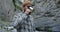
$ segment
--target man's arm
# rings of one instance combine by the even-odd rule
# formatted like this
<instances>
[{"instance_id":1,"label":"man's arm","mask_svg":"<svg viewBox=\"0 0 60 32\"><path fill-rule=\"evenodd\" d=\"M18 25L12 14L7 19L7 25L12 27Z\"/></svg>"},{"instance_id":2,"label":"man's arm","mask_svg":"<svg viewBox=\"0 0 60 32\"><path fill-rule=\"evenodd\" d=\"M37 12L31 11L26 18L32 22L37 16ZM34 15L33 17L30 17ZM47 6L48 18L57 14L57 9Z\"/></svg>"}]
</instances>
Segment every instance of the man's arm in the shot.
<instances>
[{"instance_id":1,"label":"man's arm","mask_svg":"<svg viewBox=\"0 0 60 32\"><path fill-rule=\"evenodd\" d=\"M21 15L19 14L15 15L14 14L13 21L14 21L13 24L14 28L17 28L18 23L20 23L22 19Z\"/></svg>"},{"instance_id":2,"label":"man's arm","mask_svg":"<svg viewBox=\"0 0 60 32\"><path fill-rule=\"evenodd\" d=\"M34 19L30 14L30 17L33 29L35 32L35 26Z\"/></svg>"},{"instance_id":3,"label":"man's arm","mask_svg":"<svg viewBox=\"0 0 60 32\"><path fill-rule=\"evenodd\" d=\"M19 14L16 15L15 14L12 20L13 22L12 21L12 26L6 28L9 30L11 30L15 28L18 28L18 23L20 23L22 19L21 15ZM19 24L19 26L20 26L20 25Z\"/></svg>"}]
</instances>

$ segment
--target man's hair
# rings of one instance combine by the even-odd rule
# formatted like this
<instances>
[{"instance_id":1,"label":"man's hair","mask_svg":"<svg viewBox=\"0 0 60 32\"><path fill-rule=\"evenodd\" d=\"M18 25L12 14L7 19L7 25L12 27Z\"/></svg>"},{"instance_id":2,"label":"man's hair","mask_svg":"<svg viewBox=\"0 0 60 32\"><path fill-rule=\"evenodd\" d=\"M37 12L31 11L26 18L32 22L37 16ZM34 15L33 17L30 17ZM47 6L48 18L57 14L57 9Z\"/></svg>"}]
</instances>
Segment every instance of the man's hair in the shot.
<instances>
[{"instance_id":1,"label":"man's hair","mask_svg":"<svg viewBox=\"0 0 60 32\"><path fill-rule=\"evenodd\" d=\"M28 0L24 0L24 3L21 5L24 7L29 4L32 5L32 3Z\"/></svg>"},{"instance_id":2,"label":"man's hair","mask_svg":"<svg viewBox=\"0 0 60 32\"><path fill-rule=\"evenodd\" d=\"M22 5L23 10L26 11L24 7L29 4L29 5L33 5L32 4L29 0L28 0L24 1L24 3Z\"/></svg>"},{"instance_id":3,"label":"man's hair","mask_svg":"<svg viewBox=\"0 0 60 32\"><path fill-rule=\"evenodd\" d=\"M28 2L26 4L25 2L22 6L24 7L29 4L32 5L32 3Z\"/></svg>"}]
</instances>

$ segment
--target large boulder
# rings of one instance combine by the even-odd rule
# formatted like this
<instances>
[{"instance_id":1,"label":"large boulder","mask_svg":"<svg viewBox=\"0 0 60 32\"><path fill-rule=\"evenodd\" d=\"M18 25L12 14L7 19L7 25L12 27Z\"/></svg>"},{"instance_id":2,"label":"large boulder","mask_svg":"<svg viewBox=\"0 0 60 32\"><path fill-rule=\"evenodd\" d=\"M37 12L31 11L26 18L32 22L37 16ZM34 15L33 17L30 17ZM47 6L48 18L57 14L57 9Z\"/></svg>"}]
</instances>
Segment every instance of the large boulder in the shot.
<instances>
[{"instance_id":1,"label":"large boulder","mask_svg":"<svg viewBox=\"0 0 60 32\"><path fill-rule=\"evenodd\" d=\"M35 23L36 27L40 27L44 28L44 27L49 26L50 27L52 31L60 31L60 23L59 25L60 21L60 0L36 0L35 3L35 7L34 5L35 12L34 10L33 15L35 19ZM42 28L40 28L40 29L41 29ZM43 28L43 30L44 30L44 29Z\"/></svg>"}]
</instances>

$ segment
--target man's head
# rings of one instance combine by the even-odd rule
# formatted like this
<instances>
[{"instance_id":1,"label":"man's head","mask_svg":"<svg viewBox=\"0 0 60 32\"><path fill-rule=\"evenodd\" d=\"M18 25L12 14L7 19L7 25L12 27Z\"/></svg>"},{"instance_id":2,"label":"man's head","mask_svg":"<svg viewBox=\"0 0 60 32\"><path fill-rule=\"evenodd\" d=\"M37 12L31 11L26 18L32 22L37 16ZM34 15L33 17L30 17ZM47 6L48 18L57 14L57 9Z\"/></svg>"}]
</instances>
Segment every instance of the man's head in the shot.
<instances>
[{"instance_id":1,"label":"man's head","mask_svg":"<svg viewBox=\"0 0 60 32\"><path fill-rule=\"evenodd\" d=\"M32 8L32 3L30 1L26 1L24 2L22 7L23 7L23 9L26 14L31 14L32 11L31 9L34 9ZM31 8L31 9L30 8Z\"/></svg>"}]
</instances>

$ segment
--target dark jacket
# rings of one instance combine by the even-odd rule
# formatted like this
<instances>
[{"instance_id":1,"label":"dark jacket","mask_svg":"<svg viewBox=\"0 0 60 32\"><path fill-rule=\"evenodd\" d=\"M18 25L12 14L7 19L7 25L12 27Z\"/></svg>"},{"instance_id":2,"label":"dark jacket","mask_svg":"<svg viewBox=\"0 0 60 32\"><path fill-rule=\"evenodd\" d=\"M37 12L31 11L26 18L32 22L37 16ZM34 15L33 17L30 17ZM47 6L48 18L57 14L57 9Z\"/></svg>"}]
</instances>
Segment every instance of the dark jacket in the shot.
<instances>
[{"instance_id":1,"label":"dark jacket","mask_svg":"<svg viewBox=\"0 0 60 32\"><path fill-rule=\"evenodd\" d=\"M24 13L19 13L15 15L14 14L13 21L14 21L13 24L14 28L18 29L17 30L17 32L34 32L35 28L34 27L33 17L30 15L28 15Z\"/></svg>"}]
</instances>

